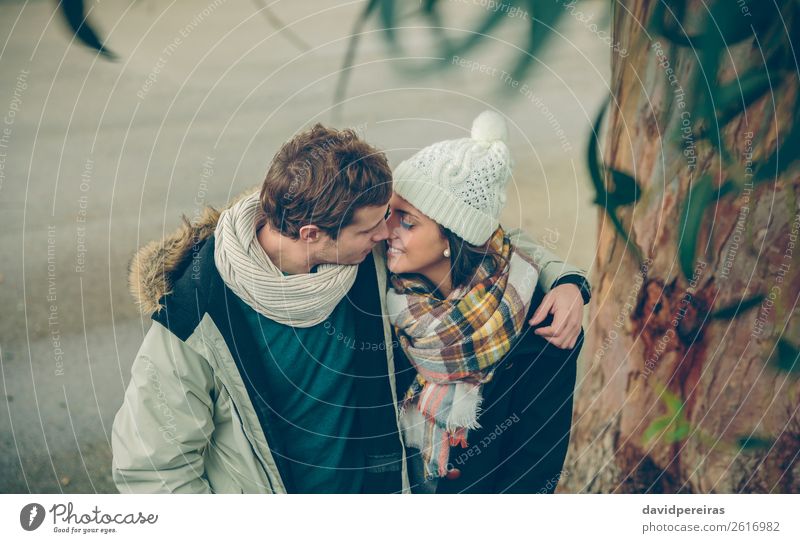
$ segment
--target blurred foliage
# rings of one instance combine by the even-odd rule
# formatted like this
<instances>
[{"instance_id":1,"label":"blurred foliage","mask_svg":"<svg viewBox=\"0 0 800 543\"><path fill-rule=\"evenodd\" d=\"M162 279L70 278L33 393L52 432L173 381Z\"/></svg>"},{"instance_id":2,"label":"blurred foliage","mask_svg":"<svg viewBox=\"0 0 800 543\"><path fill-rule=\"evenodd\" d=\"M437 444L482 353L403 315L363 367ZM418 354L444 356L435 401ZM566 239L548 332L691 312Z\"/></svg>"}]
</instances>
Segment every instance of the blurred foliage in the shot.
<instances>
[{"instance_id":1,"label":"blurred foliage","mask_svg":"<svg viewBox=\"0 0 800 543\"><path fill-rule=\"evenodd\" d=\"M712 436L697 426L692 425L685 415L685 403L678 395L671 391L659 381L654 386L665 409L666 413L654 419L643 433L642 438L642 445L646 447L653 444L653 440L666 445L676 444L685 439L696 439L710 450L715 449L723 450L734 455L742 452L763 453L768 450L775 444L776 440L768 436L753 433L736 437L733 442Z\"/></svg>"},{"instance_id":2,"label":"blurred foliage","mask_svg":"<svg viewBox=\"0 0 800 543\"><path fill-rule=\"evenodd\" d=\"M110 60L116 60L117 56L105 46L92 25L90 24L83 0L60 0L59 5L60 9L65 21L75 38L88 47L95 50L100 54Z\"/></svg>"},{"instance_id":3,"label":"blurred foliage","mask_svg":"<svg viewBox=\"0 0 800 543\"><path fill-rule=\"evenodd\" d=\"M117 55L110 51L100 38L98 33L88 19L88 14L83 0L60 0L59 5L65 21L75 38L85 46L96 51L109 60L118 60ZM301 51L309 51L311 46L281 20L264 0L252 0L259 12L263 14L268 23L278 32Z\"/></svg>"},{"instance_id":4,"label":"blurred foliage","mask_svg":"<svg viewBox=\"0 0 800 543\"><path fill-rule=\"evenodd\" d=\"M656 383L655 388L666 409L666 414L655 419L643 433L643 440L645 444L657 437L666 444L671 444L680 441L688 436L692 428L690 422L686 419L684 411L685 404L678 396L669 390L661 383Z\"/></svg>"},{"instance_id":5,"label":"blurred foliage","mask_svg":"<svg viewBox=\"0 0 800 543\"><path fill-rule=\"evenodd\" d=\"M678 233L679 256L682 271L687 278L691 278L697 256L697 241L708 208L726 196L738 196L750 178L754 187L761 183L775 181L800 155L800 102L795 93L792 118L788 124L789 129L778 135L777 147L767 158L752 166L752 175L723 140L724 130L744 115L745 126L750 126L746 110L758 101L774 104L774 95L789 91L789 85L798 78L798 66L795 52L800 45L800 4L795 0L785 0L768 3L753 4L747 12L725 0L717 0L701 11L699 26L688 21L686 0L657 1L649 23L649 30L665 39L676 48L690 48L698 64L687 92L688 110L693 123L692 135L695 140L709 142L719 153L721 169L726 177L718 188L708 173L692 181L689 195L684 204L682 227ZM735 58L743 59L751 52L757 52L763 61L743 71L731 61ZM776 126L764 122L764 126L754 127L754 141L769 141L768 135ZM722 80L721 74L732 66L737 76L732 80ZM698 34L688 34L686 27L700 27Z\"/></svg>"},{"instance_id":6,"label":"blurred foliage","mask_svg":"<svg viewBox=\"0 0 800 543\"><path fill-rule=\"evenodd\" d=\"M761 294L747 298L743 298L738 302L729 306L711 312L709 316L711 319L730 320L751 309L760 306L766 297L765 295Z\"/></svg>"},{"instance_id":7,"label":"blurred foliage","mask_svg":"<svg viewBox=\"0 0 800 543\"><path fill-rule=\"evenodd\" d=\"M716 210L721 198L738 196L747 185L754 189L760 184L777 181L800 157L800 105L797 82L800 73L796 53L800 45L800 2L793 0L754 4L746 12L724 0L712 2L700 14L699 26L687 21L687 0L657 1L649 22L649 30L672 44L675 49L690 48L698 65L686 94L688 111L692 120L692 138L707 142L718 151L719 167L714 169L723 172L723 181L716 187L711 173L704 173L697 179L692 179L688 196L684 201L677 243L681 270L687 279L691 278L699 252L697 247L701 229L710 208ZM748 168L725 141L724 131L735 123L753 130L753 142L770 142L770 135L781 125L774 151ZM775 108L776 96L788 92L793 93L791 116L756 126L747 116L749 107L760 103L767 116L778 117ZM768 361L778 371L798 374L798 349L781 337ZM732 318L762 302L766 296L759 294L712 313L711 318ZM744 71L735 59L762 58ZM747 439L742 444L743 448L752 448L763 441ZM722 80L726 69L737 74L732 80ZM695 35L685 31L688 26L700 28Z\"/></svg>"},{"instance_id":8,"label":"blurred foliage","mask_svg":"<svg viewBox=\"0 0 800 543\"><path fill-rule=\"evenodd\" d=\"M633 252L640 264L644 261L637 245L631 241L628 230L624 226L617 212L617 208L635 203L641 195L641 189L637 181L627 174L613 169L606 168L605 163L601 164L602 153L599 147L599 135L604 115L608 105L607 101L600 111L594 123L589 139L587 150L587 164L591 180L594 186L595 192L594 203L604 208L615 228L625 241L628 248ZM614 189L610 188L609 180L613 181Z\"/></svg>"},{"instance_id":9,"label":"blurred foliage","mask_svg":"<svg viewBox=\"0 0 800 543\"><path fill-rule=\"evenodd\" d=\"M751 4L746 12L728 0L715 0L690 13L685 0L656 0L647 25L649 33L672 44L666 50L690 49L697 64L686 92L687 110L692 121L691 136L698 142L707 142L717 150L723 177L718 186L711 172L690 180L690 190L684 202L677 231L678 260L684 277L691 280L698 256L700 233L710 208L716 210L722 198L738 196L751 177L753 185L776 181L800 156L800 102L797 98L798 66L796 52L800 47L800 0L777 0L771 3ZM454 32L443 19L441 6L449 0L423 0L419 2L402 2L398 0L369 0L354 25L336 91L335 106L343 102L361 36L367 24L375 20L394 58L406 58L401 35L408 16L423 17L424 27L433 32L437 45L432 57L410 63L398 62L395 66L410 75L421 76L452 67L452 57L468 54L508 20L528 25L527 40L506 71L518 82L529 75L537 57L561 18L576 4L573 0L496 0L492 10L487 8L474 29ZM725 129L740 120L754 104L774 103L775 94L794 91L792 117L778 136L774 151L752 167L752 174L726 145L723 135ZM614 227L641 264L644 257L622 221L619 211L634 206L642 198L643 188L633 175L605 166L599 146L601 124L609 102L605 103L593 125L587 149L587 165L595 193L594 203L606 211ZM64 0L59 5L66 22L78 40L112 61L116 56L106 47L90 23L83 0ZM798 348L781 338L769 360L775 369L797 374ZM309 50L309 45L292 31L271 10L263 0L253 0L270 24L301 50ZM762 303L763 293L748 298L742 292L742 300L709 314L711 319L731 319ZM733 57L743 58L757 51L763 61L743 72L731 64ZM673 427L679 412L671 412L650 431L672 428L672 437L682 435L684 426ZM754 142L768 141L776 122L754 128ZM736 77L724 81L722 75L733 66ZM677 142L664 141L665 153ZM512 12L524 12L524 16L509 17ZM673 152L682 153L677 145ZM616 1L609 6L616 10Z\"/></svg>"},{"instance_id":10,"label":"blurred foliage","mask_svg":"<svg viewBox=\"0 0 800 543\"><path fill-rule=\"evenodd\" d=\"M788 341L781 337L777 343L776 347L771 355L770 360L771 364L776 368L784 372L792 373L796 375L800 374L800 351L797 346L793 345Z\"/></svg>"},{"instance_id":11,"label":"blurred foliage","mask_svg":"<svg viewBox=\"0 0 800 543\"><path fill-rule=\"evenodd\" d=\"M396 63L396 68L410 76L423 76L452 67L452 58L456 56L463 57L485 41L497 27L506 22L528 25L527 40L507 71L515 81L520 81L530 73L537 55L553 34L553 29L565 13L564 6L571 0L494 0L493 9L482 8L486 12L474 29L467 29L451 32L441 13L441 6L453 0L423 0L417 3L397 0L369 0L353 28L334 99L335 108L343 101L360 39L367 23L374 19L388 44L391 55L396 58L408 58L400 36L407 18L420 15L425 22L421 25L433 33L437 44L434 56L424 62ZM503 91L509 91L510 87L502 86Z\"/></svg>"}]
</instances>

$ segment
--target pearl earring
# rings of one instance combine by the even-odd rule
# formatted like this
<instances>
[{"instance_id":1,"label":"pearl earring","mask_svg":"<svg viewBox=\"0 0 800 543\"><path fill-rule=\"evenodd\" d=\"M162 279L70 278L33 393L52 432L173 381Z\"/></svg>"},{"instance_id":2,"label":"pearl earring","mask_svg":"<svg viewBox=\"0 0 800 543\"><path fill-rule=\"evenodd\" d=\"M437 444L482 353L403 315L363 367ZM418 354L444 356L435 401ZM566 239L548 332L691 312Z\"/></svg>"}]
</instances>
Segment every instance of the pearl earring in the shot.
<instances>
[{"instance_id":1,"label":"pearl earring","mask_svg":"<svg viewBox=\"0 0 800 543\"><path fill-rule=\"evenodd\" d=\"M443 251L443 255L445 258L449 258L451 256L451 252L450 252L449 248Z\"/></svg>"}]
</instances>

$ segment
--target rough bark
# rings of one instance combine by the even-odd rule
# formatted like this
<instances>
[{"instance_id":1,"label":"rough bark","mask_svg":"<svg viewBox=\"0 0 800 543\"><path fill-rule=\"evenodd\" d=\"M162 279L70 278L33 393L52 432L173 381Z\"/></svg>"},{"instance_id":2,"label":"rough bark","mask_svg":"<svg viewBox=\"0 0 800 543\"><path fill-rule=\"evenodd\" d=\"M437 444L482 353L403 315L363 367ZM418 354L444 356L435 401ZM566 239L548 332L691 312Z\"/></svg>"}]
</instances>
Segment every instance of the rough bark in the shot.
<instances>
[{"instance_id":1,"label":"rough bark","mask_svg":"<svg viewBox=\"0 0 800 543\"><path fill-rule=\"evenodd\" d=\"M690 181L709 171L718 186L728 175L717 151L710 144L694 140L694 160L688 142L679 138L683 99L688 110L692 97L689 83L697 66L696 53L648 33L645 26L655 2L636 0L616 8L613 19L614 38L631 54L612 59L612 96L603 139L606 166L633 174L643 188L641 200L618 213L646 261L641 266L601 209L597 255L592 278L591 327L582 359L586 369L576 394L571 444L558 492L796 492L800 490L800 384L794 375L776 370L767 361L780 336L797 346L800 336L797 301L800 284L800 250L794 246L800 217L800 178L796 164L774 180L746 189L711 206L701 227L698 247L710 247L696 268L694 286L681 274L678 258L681 206L688 196ZM723 139L743 165L750 150L756 162L774 150L777 137L791 126L791 108L797 97L797 77L756 103L724 129ZM644 431L667 410L658 384L682 399L691 430L675 443L667 439L644 440ZM762 61L759 51L747 41L730 49L729 65L718 75L731 78ZM767 295L766 301L729 319L710 319L708 313L759 293ZM776 440L762 449L742 449L737 444L742 435ZM669 82L663 58L670 63L680 88ZM654 43L659 42L665 56L660 60ZM689 2L689 11L701 9L699 2Z\"/></svg>"}]
</instances>

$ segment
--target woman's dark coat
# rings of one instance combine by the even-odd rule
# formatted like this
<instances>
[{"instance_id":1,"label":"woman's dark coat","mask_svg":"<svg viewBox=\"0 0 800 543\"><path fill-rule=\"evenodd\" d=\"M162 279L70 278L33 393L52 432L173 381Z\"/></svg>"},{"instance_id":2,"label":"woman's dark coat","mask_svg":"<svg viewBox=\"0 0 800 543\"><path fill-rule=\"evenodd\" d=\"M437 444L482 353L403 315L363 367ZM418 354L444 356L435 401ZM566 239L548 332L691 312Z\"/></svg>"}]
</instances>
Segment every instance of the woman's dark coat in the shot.
<instances>
[{"instance_id":1,"label":"woman's dark coat","mask_svg":"<svg viewBox=\"0 0 800 543\"><path fill-rule=\"evenodd\" d=\"M559 349L533 332L552 323L553 316L549 315L543 322L532 328L527 323L511 350L499 364L492 380L484 385L482 409L478 419L481 429L468 431L468 447L451 447L449 475L420 485L421 458L417 449L407 448L412 492L461 493L553 493L560 477L568 476L562 472L570 435L577 358L584 341L583 328L573 349ZM399 346L395 351L398 397L402 398L416 373ZM542 289L536 288L528 318L530 319L544 296Z\"/></svg>"}]
</instances>

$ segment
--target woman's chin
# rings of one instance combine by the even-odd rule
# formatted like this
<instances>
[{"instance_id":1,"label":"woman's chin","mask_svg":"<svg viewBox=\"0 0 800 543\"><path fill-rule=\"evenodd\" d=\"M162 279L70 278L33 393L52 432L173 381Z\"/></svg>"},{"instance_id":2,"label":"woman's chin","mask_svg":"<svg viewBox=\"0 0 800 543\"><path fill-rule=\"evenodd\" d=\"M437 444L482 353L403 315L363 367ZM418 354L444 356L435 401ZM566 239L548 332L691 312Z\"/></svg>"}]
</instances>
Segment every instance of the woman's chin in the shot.
<instances>
[{"instance_id":1,"label":"woman's chin","mask_svg":"<svg viewBox=\"0 0 800 543\"><path fill-rule=\"evenodd\" d=\"M391 272L396 274L403 273L407 273L402 264L401 260L402 260L401 256L393 255L389 255L387 259L387 267Z\"/></svg>"}]
</instances>

